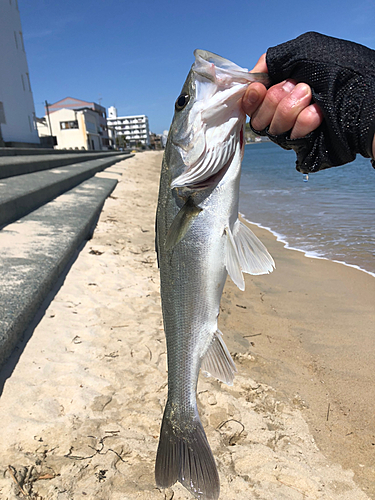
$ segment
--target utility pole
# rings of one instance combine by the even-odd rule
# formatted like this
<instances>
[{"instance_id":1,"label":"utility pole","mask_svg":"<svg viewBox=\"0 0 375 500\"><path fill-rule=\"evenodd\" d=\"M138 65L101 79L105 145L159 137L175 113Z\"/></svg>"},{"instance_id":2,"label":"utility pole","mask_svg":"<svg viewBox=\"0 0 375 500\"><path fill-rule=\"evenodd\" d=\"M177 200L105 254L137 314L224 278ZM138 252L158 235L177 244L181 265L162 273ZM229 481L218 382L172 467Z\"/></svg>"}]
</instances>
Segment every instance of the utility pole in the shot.
<instances>
[{"instance_id":1,"label":"utility pole","mask_svg":"<svg viewBox=\"0 0 375 500\"><path fill-rule=\"evenodd\" d=\"M5 146L2 135L1 124L0 125L0 147L5 147Z\"/></svg>"},{"instance_id":2,"label":"utility pole","mask_svg":"<svg viewBox=\"0 0 375 500\"><path fill-rule=\"evenodd\" d=\"M49 104L46 99L45 101L45 105L48 119L49 125L50 135L52 138L52 129L50 119L49 108Z\"/></svg>"}]
</instances>

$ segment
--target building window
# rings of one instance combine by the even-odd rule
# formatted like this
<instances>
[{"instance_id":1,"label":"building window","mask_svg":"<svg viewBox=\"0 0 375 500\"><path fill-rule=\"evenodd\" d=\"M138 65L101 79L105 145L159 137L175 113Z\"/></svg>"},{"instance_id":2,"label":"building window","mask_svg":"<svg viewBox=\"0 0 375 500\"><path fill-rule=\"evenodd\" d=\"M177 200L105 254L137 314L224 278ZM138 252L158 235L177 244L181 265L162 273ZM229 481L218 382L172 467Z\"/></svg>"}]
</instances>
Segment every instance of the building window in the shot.
<instances>
[{"instance_id":1,"label":"building window","mask_svg":"<svg viewBox=\"0 0 375 500\"><path fill-rule=\"evenodd\" d=\"M22 48L22 50L25 51L23 37L23 35L21 31L19 32Z\"/></svg>"},{"instance_id":2,"label":"building window","mask_svg":"<svg viewBox=\"0 0 375 500\"><path fill-rule=\"evenodd\" d=\"M86 120L85 126L86 124L86 130L89 132L96 134L98 131L96 124L90 121Z\"/></svg>"},{"instance_id":3,"label":"building window","mask_svg":"<svg viewBox=\"0 0 375 500\"><path fill-rule=\"evenodd\" d=\"M30 82L29 73L26 73L27 80L29 89L30 93L31 91L31 86Z\"/></svg>"},{"instance_id":4,"label":"building window","mask_svg":"<svg viewBox=\"0 0 375 500\"><path fill-rule=\"evenodd\" d=\"M31 120L29 115L28 114L29 128L31 133L33 131L32 128Z\"/></svg>"},{"instance_id":5,"label":"building window","mask_svg":"<svg viewBox=\"0 0 375 500\"><path fill-rule=\"evenodd\" d=\"M0 101L0 123L6 124L5 112L4 109L3 102Z\"/></svg>"},{"instance_id":6,"label":"building window","mask_svg":"<svg viewBox=\"0 0 375 500\"><path fill-rule=\"evenodd\" d=\"M72 121L60 122L60 128L61 130L70 129L78 129L78 121L76 120L74 121Z\"/></svg>"},{"instance_id":7,"label":"building window","mask_svg":"<svg viewBox=\"0 0 375 500\"><path fill-rule=\"evenodd\" d=\"M17 36L16 32L14 30L14 37L17 50L18 49L18 45Z\"/></svg>"},{"instance_id":8,"label":"building window","mask_svg":"<svg viewBox=\"0 0 375 500\"><path fill-rule=\"evenodd\" d=\"M23 74L21 74L21 77L23 89L25 91L26 90L25 85Z\"/></svg>"}]
</instances>

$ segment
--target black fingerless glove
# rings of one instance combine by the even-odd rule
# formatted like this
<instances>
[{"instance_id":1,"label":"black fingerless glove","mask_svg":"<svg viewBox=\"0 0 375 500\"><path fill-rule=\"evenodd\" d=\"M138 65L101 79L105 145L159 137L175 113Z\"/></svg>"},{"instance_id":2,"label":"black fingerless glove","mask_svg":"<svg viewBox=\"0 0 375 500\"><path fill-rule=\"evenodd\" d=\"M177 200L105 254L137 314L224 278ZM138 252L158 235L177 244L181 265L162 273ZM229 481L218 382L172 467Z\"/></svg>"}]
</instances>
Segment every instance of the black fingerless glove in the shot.
<instances>
[{"instance_id":1,"label":"black fingerless glove","mask_svg":"<svg viewBox=\"0 0 375 500\"><path fill-rule=\"evenodd\" d=\"M324 120L321 126L304 138L292 140L288 133L277 136L268 135L275 142L286 149L294 149L297 155L297 170L306 173L317 171L334 166L338 166L353 161L358 153L365 157L372 157L372 142L375 131L375 51L353 42L333 38L313 32L309 32L283 44L268 49L266 59L269 75L273 85L289 78L309 84L312 90L313 102L317 103L323 112Z\"/></svg>"}]
</instances>

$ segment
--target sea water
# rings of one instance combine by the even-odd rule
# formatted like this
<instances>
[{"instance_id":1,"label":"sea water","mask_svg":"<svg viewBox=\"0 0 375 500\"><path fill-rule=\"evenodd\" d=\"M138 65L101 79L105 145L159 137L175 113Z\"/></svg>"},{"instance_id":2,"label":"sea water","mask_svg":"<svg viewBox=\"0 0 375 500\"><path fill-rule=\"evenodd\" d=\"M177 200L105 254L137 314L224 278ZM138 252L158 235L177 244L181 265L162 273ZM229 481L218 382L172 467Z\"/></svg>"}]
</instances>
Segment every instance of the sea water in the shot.
<instances>
[{"instance_id":1,"label":"sea water","mask_svg":"<svg viewBox=\"0 0 375 500\"><path fill-rule=\"evenodd\" d=\"M309 174L308 178L295 170L295 152L284 150L269 142L246 145L242 169L240 192L240 211L248 221L270 230L288 247L303 251L308 256L328 259L357 267L375 276L375 172L369 160L358 156L355 161L347 165L324 170L314 174Z\"/></svg>"}]
</instances>

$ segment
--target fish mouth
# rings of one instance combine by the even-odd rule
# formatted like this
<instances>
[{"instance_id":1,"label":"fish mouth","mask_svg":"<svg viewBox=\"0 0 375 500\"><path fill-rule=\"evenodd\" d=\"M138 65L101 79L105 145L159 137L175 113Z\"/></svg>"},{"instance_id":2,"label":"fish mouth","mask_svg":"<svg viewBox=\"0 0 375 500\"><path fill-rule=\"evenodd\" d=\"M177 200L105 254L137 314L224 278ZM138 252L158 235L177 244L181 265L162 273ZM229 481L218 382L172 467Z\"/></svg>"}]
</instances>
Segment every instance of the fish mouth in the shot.
<instances>
[{"instance_id":1,"label":"fish mouth","mask_svg":"<svg viewBox=\"0 0 375 500\"><path fill-rule=\"evenodd\" d=\"M243 83L245 84L256 81L263 83L268 88L271 83L268 73L253 73L224 58L212 52L200 49L195 49L194 54L196 60L193 68L196 73L214 82L218 80L222 82L230 82L234 80L238 83ZM212 68L213 64L215 67L215 72Z\"/></svg>"}]
</instances>

